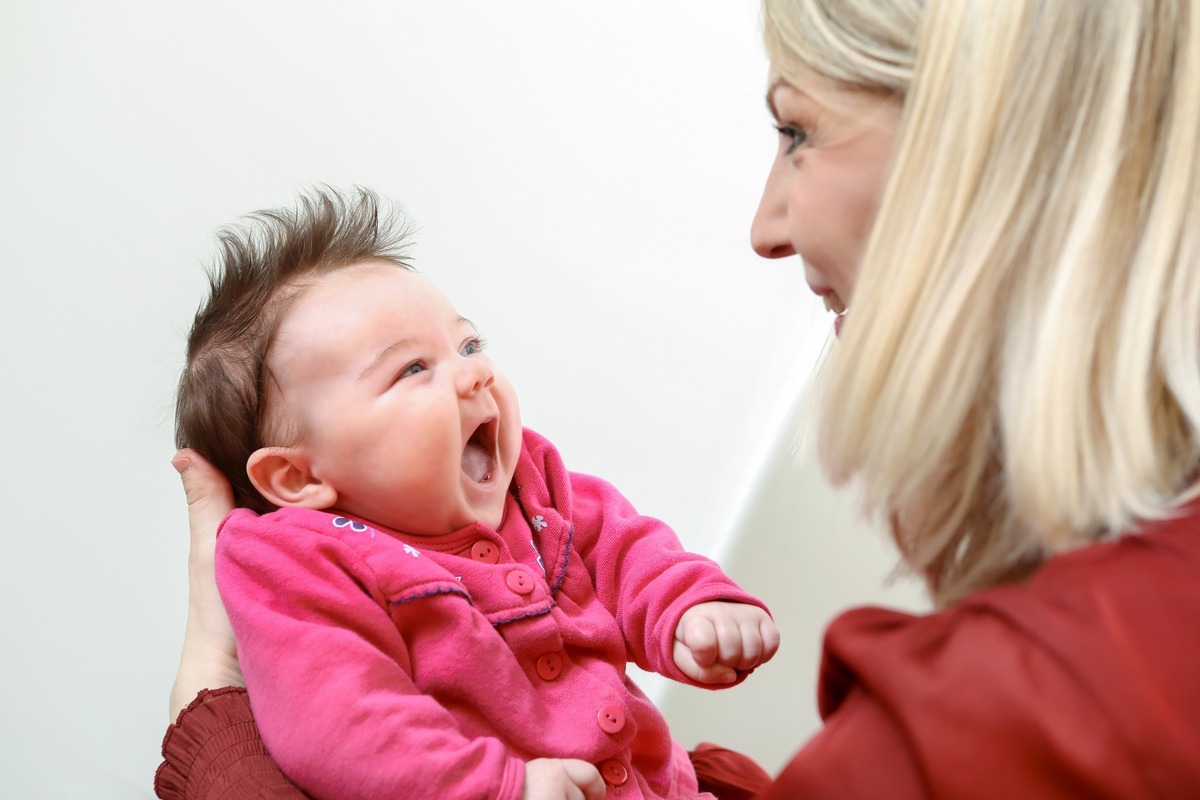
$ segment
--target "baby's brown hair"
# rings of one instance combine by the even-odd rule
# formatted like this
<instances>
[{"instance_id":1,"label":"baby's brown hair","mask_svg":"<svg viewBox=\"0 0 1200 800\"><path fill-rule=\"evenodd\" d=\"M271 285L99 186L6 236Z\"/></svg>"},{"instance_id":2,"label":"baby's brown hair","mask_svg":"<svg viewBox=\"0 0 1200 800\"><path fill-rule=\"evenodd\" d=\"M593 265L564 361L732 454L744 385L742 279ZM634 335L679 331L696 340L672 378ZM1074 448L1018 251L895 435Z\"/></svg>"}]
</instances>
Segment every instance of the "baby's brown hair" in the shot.
<instances>
[{"instance_id":1,"label":"baby's brown hair","mask_svg":"<svg viewBox=\"0 0 1200 800\"><path fill-rule=\"evenodd\" d=\"M176 447L194 449L216 466L231 483L236 504L262 512L275 509L255 488L246 473L247 460L253 452L266 444L267 356L283 316L309 280L362 262L381 262L412 270L406 256L411 243L408 219L394 207L383 204L373 191L359 187L347 193L326 187L301 195L295 207L257 211L218 232L220 251L215 269L209 271L210 295L197 311L187 342L187 356L176 397Z\"/></svg>"}]
</instances>

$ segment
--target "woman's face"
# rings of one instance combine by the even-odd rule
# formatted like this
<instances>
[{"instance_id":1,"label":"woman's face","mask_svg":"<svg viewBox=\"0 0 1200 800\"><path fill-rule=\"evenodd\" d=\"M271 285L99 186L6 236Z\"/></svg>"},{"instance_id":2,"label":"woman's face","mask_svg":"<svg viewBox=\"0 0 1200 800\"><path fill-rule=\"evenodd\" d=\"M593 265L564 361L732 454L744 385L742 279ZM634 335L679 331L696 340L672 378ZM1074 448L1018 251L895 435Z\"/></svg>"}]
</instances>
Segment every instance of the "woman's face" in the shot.
<instances>
[{"instance_id":1,"label":"woman's face","mask_svg":"<svg viewBox=\"0 0 1200 800\"><path fill-rule=\"evenodd\" d=\"M766 100L780 132L778 149L752 226L752 244L757 253L770 259L799 255L804 262L808 284L837 315L834 329L840 331L842 315L851 304L861 258L885 182L901 110L900 102L892 96L844 89L820 78L795 84L785 81L772 69Z\"/></svg>"}]
</instances>

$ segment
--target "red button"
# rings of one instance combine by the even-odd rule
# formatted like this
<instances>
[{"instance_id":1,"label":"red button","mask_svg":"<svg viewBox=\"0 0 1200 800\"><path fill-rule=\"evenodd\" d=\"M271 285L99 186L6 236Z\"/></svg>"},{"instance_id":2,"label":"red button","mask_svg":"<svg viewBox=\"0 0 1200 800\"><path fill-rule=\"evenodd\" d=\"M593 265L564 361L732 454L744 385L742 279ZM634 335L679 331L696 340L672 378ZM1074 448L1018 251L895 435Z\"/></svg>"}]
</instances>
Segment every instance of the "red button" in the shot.
<instances>
[{"instance_id":1,"label":"red button","mask_svg":"<svg viewBox=\"0 0 1200 800\"><path fill-rule=\"evenodd\" d=\"M506 580L507 584L512 591L518 594L525 595L529 594L533 589L533 580L525 573L518 570L514 570L507 575Z\"/></svg>"},{"instance_id":2,"label":"red button","mask_svg":"<svg viewBox=\"0 0 1200 800\"><path fill-rule=\"evenodd\" d=\"M539 656L536 662L536 670L539 677L546 681L552 681L557 679L561 675L563 663L562 658L557 652L549 652Z\"/></svg>"},{"instance_id":3,"label":"red button","mask_svg":"<svg viewBox=\"0 0 1200 800\"><path fill-rule=\"evenodd\" d=\"M601 708L597 715L599 727L606 733L613 734L620 732L625 726L625 716L621 707L614 704L609 704Z\"/></svg>"},{"instance_id":4,"label":"red button","mask_svg":"<svg viewBox=\"0 0 1200 800\"><path fill-rule=\"evenodd\" d=\"M494 564L498 562L499 558L499 553L498 548L495 543L487 540L479 540L472 545L471 552L472 558L483 563Z\"/></svg>"},{"instance_id":5,"label":"red button","mask_svg":"<svg viewBox=\"0 0 1200 800\"><path fill-rule=\"evenodd\" d=\"M606 782L614 786L622 786L628 779L628 772L625 766L614 758L613 760L608 760L599 765L599 771Z\"/></svg>"}]
</instances>

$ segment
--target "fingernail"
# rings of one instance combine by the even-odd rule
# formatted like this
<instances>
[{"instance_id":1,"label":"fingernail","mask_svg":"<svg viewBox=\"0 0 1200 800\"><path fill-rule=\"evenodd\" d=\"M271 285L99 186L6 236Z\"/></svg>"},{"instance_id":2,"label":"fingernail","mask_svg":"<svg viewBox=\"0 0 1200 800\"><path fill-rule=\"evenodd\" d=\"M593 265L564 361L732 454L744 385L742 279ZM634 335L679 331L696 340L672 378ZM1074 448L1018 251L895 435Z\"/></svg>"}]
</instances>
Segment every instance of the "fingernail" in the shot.
<instances>
[{"instance_id":1,"label":"fingernail","mask_svg":"<svg viewBox=\"0 0 1200 800\"><path fill-rule=\"evenodd\" d=\"M178 453L172 458L171 463L178 473L182 475L186 471L191 468L191 462L189 457L181 453Z\"/></svg>"}]
</instances>

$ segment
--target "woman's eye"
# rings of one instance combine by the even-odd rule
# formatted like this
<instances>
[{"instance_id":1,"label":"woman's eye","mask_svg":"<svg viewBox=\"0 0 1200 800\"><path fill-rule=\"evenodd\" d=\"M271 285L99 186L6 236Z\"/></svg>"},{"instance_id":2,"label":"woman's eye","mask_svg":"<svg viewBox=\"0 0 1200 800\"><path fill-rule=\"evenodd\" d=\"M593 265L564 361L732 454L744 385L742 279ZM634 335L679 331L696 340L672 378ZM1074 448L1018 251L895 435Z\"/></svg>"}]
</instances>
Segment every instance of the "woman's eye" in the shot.
<instances>
[{"instance_id":1,"label":"woman's eye","mask_svg":"<svg viewBox=\"0 0 1200 800\"><path fill-rule=\"evenodd\" d=\"M785 154L788 155L794 154L795 150L807 143L809 137L806 129L793 125L788 124L786 125L776 125L775 128L786 145Z\"/></svg>"},{"instance_id":2,"label":"woman's eye","mask_svg":"<svg viewBox=\"0 0 1200 800\"><path fill-rule=\"evenodd\" d=\"M486 345L485 340L479 337L475 337L464 343L460 350L460 354L464 356L469 356L483 351Z\"/></svg>"}]
</instances>

